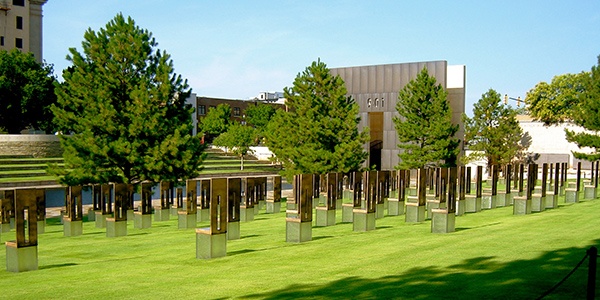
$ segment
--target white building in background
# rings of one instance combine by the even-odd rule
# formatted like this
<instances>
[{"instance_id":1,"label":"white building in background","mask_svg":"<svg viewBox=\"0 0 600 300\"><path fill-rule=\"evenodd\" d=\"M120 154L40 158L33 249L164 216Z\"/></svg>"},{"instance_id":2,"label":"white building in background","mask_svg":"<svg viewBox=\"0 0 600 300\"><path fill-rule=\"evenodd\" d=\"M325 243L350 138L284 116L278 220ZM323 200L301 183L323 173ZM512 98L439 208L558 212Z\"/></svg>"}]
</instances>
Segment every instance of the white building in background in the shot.
<instances>
[{"instance_id":1,"label":"white building in background","mask_svg":"<svg viewBox=\"0 0 600 300\"><path fill-rule=\"evenodd\" d=\"M545 126L542 122L534 121L529 115L518 115L517 119L523 131L531 137L531 145L527 151L541 156L536 160L537 164L563 162L568 162L569 168L576 168L577 164L580 160L576 159L572 152L593 152L590 148L579 149L576 144L568 142L565 135L565 128L575 132L580 132L585 131L585 129L571 123L566 123L557 125ZM591 164L586 161L582 161L582 169L591 169Z\"/></svg>"}]
</instances>

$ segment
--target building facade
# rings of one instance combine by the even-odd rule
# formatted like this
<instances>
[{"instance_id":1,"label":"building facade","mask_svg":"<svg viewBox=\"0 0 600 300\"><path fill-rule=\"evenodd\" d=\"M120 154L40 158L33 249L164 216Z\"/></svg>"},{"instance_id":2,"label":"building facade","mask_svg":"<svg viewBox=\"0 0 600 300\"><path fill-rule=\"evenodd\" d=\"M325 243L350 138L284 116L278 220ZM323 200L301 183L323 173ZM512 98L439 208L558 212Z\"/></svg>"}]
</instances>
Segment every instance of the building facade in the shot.
<instances>
[{"instance_id":1,"label":"building facade","mask_svg":"<svg viewBox=\"0 0 600 300\"><path fill-rule=\"evenodd\" d=\"M205 117L209 110L221 104L229 105L231 109L231 113L230 120L244 124L246 124L246 109L251 106L256 106L260 102L274 107L277 109L285 109L285 105L276 102L272 99L268 99L260 100L256 98L251 100L230 99L206 97L197 97L193 94L196 100L195 104L196 112L195 119L196 129L204 116ZM196 132L199 132L198 128Z\"/></svg>"},{"instance_id":2,"label":"building facade","mask_svg":"<svg viewBox=\"0 0 600 300\"><path fill-rule=\"evenodd\" d=\"M360 110L359 114L360 118L359 130L369 126L370 134L370 143L364 147L369 151L367 166L375 165L378 169L389 170L398 165L400 150L397 146L398 142L397 133L392 120L394 116L398 116L396 109L399 91L412 80L426 67L430 75L436 78L438 83L447 91L449 104L452 111L452 122L459 125L459 129L455 136L461 140L461 156L463 151L464 127L460 119L465 110L466 66L462 65L449 66L446 61L429 61L425 62L406 63L352 67L332 68L330 73L340 76L344 81L349 95L358 103Z\"/></svg>"},{"instance_id":3,"label":"building facade","mask_svg":"<svg viewBox=\"0 0 600 300\"><path fill-rule=\"evenodd\" d=\"M48 0L0 0L0 49L9 51L15 48L25 52L31 52L38 61L42 62L43 58L42 45L42 7Z\"/></svg>"}]
</instances>

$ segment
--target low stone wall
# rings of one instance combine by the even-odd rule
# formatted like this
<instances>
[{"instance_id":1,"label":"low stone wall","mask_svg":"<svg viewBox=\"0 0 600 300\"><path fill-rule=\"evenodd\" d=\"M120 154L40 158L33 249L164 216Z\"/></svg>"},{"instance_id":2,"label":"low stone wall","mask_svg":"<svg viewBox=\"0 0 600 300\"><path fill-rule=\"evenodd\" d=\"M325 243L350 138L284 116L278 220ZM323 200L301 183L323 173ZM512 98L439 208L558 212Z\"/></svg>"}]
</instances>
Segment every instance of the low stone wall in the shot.
<instances>
[{"instance_id":1,"label":"low stone wall","mask_svg":"<svg viewBox=\"0 0 600 300\"><path fill-rule=\"evenodd\" d=\"M59 136L53 135L42 135L32 134L16 135L0 134L0 156L23 156L44 157L61 157L63 152L62 148L60 146Z\"/></svg>"}]
</instances>

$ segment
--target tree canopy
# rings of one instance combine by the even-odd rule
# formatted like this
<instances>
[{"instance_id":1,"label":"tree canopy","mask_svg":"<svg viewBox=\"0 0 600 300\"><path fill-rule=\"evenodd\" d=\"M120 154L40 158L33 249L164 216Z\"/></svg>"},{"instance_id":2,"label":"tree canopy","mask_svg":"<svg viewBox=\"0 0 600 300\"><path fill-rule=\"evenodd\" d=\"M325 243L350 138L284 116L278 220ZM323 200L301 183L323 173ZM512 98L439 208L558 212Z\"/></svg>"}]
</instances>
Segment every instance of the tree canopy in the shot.
<instances>
[{"instance_id":1,"label":"tree canopy","mask_svg":"<svg viewBox=\"0 0 600 300\"><path fill-rule=\"evenodd\" d=\"M491 88L487 92L482 95L478 102L474 104L473 111L473 118L470 118L463 114L463 121L465 128L465 144L474 152L465 158L466 161L485 158L487 162L488 170L491 165L496 164L504 164L509 163L528 148L522 144L524 134L516 118L517 112L509 106L501 104L501 95Z\"/></svg>"},{"instance_id":2,"label":"tree canopy","mask_svg":"<svg viewBox=\"0 0 600 300\"><path fill-rule=\"evenodd\" d=\"M255 145L256 135L256 130L250 126L242 125L238 123L234 123L228 127L228 130L217 137L213 140L213 145L227 148L241 159L241 168L243 171L243 162L244 156L251 152L250 147Z\"/></svg>"},{"instance_id":3,"label":"tree canopy","mask_svg":"<svg viewBox=\"0 0 600 300\"><path fill-rule=\"evenodd\" d=\"M184 101L191 94L186 82L174 72L172 61L167 53L156 48L157 44L149 30L138 28L132 19L118 15L98 31L87 29L82 44L83 54L72 47L67 58L73 65L63 72L64 82L57 87L58 103L52 108L57 125L66 134L60 138L64 150L65 168L60 181L69 185L112 182L133 183L145 180L155 181L184 179L196 176L203 159L202 146L199 139L192 135L192 118L193 108Z\"/></svg>"},{"instance_id":4,"label":"tree canopy","mask_svg":"<svg viewBox=\"0 0 600 300\"><path fill-rule=\"evenodd\" d=\"M400 162L397 168L404 169L410 169L428 166L452 166L456 165L460 141L454 136L458 129L458 125L452 124L451 120L452 114L447 98L447 94L441 85L437 84L435 77L429 75L425 67L415 79L411 80L399 93L396 109L400 117L393 118L399 141L398 148L402 149L399 154Z\"/></svg>"},{"instance_id":5,"label":"tree canopy","mask_svg":"<svg viewBox=\"0 0 600 300\"><path fill-rule=\"evenodd\" d=\"M302 173L322 174L330 172L347 172L359 170L367 155L363 148L368 139L366 131L358 132L359 115L359 108L352 98L347 96L347 92L343 80L338 76L332 76L325 63L319 60L313 63L296 76L292 87L285 87L284 94L289 111L277 110L273 119L269 123L266 133L267 145L284 167L283 175L289 178L293 175Z\"/></svg>"},{"instance_id":6,"label":"tree canopy","mask_svg":"<svg viewBox=\"0 0 600 300\"><path fill-rule=\"evenodd\" d=\"M555 76L550 83L542 82L539 83L527 93L525 101L530 114L535 120L543 122L546 125L556 124L571 120L574 112L579 104L579 95L584 91L586 78L590 76L588 72L582 72L577 74L565 74Z\"/></svg>"},{"instance_id":7,"label":"tree canopy","mask_svg":"<svg viewBox=\"0 0 600 300\"><path fill-rule=\"evenodd\" d=\"M16 49L10 51L0 50L0 132L5 131L11 134L17 134L28 127L49 132L53 130L52 120L53 116L50 110L50 106L57 101L54 92L54 85L55 81L52 66L38 63L32 53L24 53Z\"/></svg>"},{"instance_id":8,"label":"tree canopy","mask_svg":"<svg viewBox=\"0 0 600 300\"><path fill-rule=\"evenodd\" d=\"M212 139L227 131L228 128L231 123L230 119L231 113L231 107L227 104L222 103L214 107L209 108L207 113L205 117L200 120L199 131L204 134L205 134L208 141L212 141Z\"/></svg>"},{"instance_id":9,"label":"tree canopy","mask_svg":"<svg viewBox=\"0 0 600 300\"><path fill-rule=\"evenodd\" d=\"M591 72L584 78L583 83L584 89L579 95L579 103L572 116L574 123L588 130L580 133L565 129L567 141L575 143L579 147L589 147L593 149L592 153L576 152L572 152L576 158L583 159L590 161L595 161L600 159L600 136L598 133L600 130L600 56L598 56L597 65L592 67Z\"/></svg>"},{"instance_id":10,"label":"tree canopy","mask_svg":"<svg viewBox=\"0 0 600 300\"><path fill-rule=\"evenodd\" d=\"M260 102L257 102L256 105L249 105L245 111L246 116L246 120L248 124L254 126L258 137L261 138L263 137L268 124L274 115L276 110L272 105L264 104Z\"/></svg>"}]
</instances>

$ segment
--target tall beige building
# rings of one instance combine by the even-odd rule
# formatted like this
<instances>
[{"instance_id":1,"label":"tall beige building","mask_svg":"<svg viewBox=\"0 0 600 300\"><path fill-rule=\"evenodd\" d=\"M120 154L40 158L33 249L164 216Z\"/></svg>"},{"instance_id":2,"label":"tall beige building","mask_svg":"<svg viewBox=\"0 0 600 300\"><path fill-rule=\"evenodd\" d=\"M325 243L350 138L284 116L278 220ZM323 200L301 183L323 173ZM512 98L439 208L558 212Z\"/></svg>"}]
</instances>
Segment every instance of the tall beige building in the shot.
<instances>
[{"instance_id":1,"label":"tall beige building","mask_svg":"<svg viewBox=\"0 0 600 300\"><path fill-rule=\"evenodd\" d=\"M349 94L359 104L359 131L368 126L370 135L370 143L364 147L369 151L367 166L375 166L379 170L392 170L399 162L398 135L394 126L393 117L398 116L396 109L399 91L412 80L426 67L430 75L436 78L437 82L448 92L448 99L452 113L452 123L460 125L455 137L464 141L464 127L461 120L461 116L465 111L466 71L466 65L448 65L447 61L428 61L421 62L335 68L331 69L332 75L339 75L344 81Z\"/></svg>"},{"instance_id":2,"label":"tall beige building","mask_svg":"<svg viewBox=\"0 0 600 300\"><path fill-rule=\"evenodd\" d=\"M41 62L43 58L42 53L42 7L48 0L0 0L0 49L9 50L16 48L26 52L32 52L36 59Z\"/></svg>"}]
</instances>

